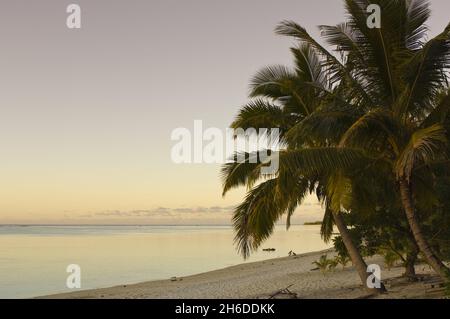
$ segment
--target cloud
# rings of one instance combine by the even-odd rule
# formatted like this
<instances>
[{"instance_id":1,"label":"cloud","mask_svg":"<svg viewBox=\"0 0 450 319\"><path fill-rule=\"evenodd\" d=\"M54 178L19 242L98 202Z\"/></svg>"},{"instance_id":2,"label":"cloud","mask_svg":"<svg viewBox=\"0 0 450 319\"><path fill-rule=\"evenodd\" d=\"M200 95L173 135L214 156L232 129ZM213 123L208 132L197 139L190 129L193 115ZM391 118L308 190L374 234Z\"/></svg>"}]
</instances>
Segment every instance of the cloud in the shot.
<instances>
[{"instance_id":1,"label":"cloud","mask_svg":"<svg viewBox=\"0 0 450 319\"><path fill-rule=\"evenodd\" d=\"M98 212L91 212L87 214L78 215L79 217L88 218L110 217L115 218L122 218L131 217L135 218L154 217L156 218L161 217L173 217L182 216L197 215L220 214L227 214L231 213L235 206L213 206L209 207L199 206L193 207L178 207L174 208L164 207L159 207L152 209L139 209L126 211L120 210L110 210Z\"/></svg>"},{"instance_id":2,"label":"cloud","mask_svg":"<svg viewBox=\"0 0 450 319\"><path fill-rule=\"evenodd\" d=\"M172 209L173 212L178 213L186 214L203 213L231 213L233 210L235 206L212 206L210 207L198 206L196 207L190 207L176 208Z\"/></svg>"},{"instance_id":3,"label":"cloud","mask_svg":"<svg viewBox=\"0 0 450 319\"><path fill-rule=\"evenodd\" d=\"M147 209L119 210L111 210L95 212L79 213L72 212L70 219L77 220L81 223L116 223L125 224L129 223L134 224L138 223L147 224L220 224L229 225L231 221L231 215L236 206L234 205L223 206L217 205L212 206L172 207L158 207ZM316 221L321 219L323 215L323 210L319 203L315 203L305 202L298 208L293 217L292 223L302 223L305 221ZM278 222L283 223L284 219Z\"/></svg>"}]
</instances>

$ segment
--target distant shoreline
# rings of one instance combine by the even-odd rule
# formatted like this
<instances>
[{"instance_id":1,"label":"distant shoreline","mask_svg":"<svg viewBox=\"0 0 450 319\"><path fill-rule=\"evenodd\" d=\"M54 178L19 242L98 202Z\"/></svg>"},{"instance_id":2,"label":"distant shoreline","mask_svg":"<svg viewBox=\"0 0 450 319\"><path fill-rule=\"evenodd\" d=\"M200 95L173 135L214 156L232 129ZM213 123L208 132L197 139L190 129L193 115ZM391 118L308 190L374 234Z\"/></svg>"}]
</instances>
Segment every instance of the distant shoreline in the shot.
<instances>
[{"instance_id":1,"label":"distant shoreline","mask_svg":"<svg viewBox=\"0 0 450 319\"><path fill-rule=\"evenodd\" d=\"M309 226L322 225L322 221L317 221L315 222L306 222L302 224L305 226Z\"/></svg>"}]
</instances>

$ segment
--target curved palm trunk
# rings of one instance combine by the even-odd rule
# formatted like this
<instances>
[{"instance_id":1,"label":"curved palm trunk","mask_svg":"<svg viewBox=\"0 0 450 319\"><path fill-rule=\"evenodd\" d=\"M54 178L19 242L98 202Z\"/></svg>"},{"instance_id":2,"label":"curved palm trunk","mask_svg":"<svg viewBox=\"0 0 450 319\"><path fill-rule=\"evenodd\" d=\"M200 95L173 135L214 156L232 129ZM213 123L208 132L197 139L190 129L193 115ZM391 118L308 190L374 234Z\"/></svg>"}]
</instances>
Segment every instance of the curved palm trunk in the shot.
<instances>
[{"instance_id":1,"label":"curved palm trunk","mask_svg":"<svg viewBox=\"0 0 450 319\"><path fill-rule=\"evenodd\" d=\"M369 274L367 271L367 265L361 255L357 247L354 243L350 235L346 226L341 212L337 214L333 214L334 220L342 238L343 242L352 261L352 262L355 267L362 282L366 289L373 293L380 293L387 292L383 284L381 284L381 288L369 288L367 285L367 281Z\"/></svg>"},{"instance_id":2,"label":"curved palm trunk","mask_svg":"<svg viewBox=\"0 0 450 319\"><path fill-rule=\"evenodd\" d=\"M413 235L421 252L427 260L429 264L445 281L449 280L450 271L443 263L435 254L431 248L429 244L425 238L422 232L419 221L416 215L413 203L412 196L411 187L408 181L403 178L400 182L400 190L402 203L407 217L407 219Z\"/></svg>"}]
</instances>

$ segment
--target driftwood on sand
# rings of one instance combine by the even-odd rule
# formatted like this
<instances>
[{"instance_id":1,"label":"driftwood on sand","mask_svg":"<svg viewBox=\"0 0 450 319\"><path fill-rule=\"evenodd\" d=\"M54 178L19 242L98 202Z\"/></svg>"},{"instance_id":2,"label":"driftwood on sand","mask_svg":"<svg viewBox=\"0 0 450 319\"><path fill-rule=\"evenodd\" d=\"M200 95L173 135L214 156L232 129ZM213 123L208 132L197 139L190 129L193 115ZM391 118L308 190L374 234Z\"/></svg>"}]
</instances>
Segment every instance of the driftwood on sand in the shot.
<instances>
[{"instance_id":1,"label":"driftwood on sand","mask_svg":"<svg viewBox=\"0 0 450 319\"><path fill-rule=\"evenodd\" d=\"M283 289L279 290L273 294L269 296L268 300L269 299L297 299L297 294L290 291L289 288L293 286L295 284L292 284Z\"/></svg>"}]
</instances>

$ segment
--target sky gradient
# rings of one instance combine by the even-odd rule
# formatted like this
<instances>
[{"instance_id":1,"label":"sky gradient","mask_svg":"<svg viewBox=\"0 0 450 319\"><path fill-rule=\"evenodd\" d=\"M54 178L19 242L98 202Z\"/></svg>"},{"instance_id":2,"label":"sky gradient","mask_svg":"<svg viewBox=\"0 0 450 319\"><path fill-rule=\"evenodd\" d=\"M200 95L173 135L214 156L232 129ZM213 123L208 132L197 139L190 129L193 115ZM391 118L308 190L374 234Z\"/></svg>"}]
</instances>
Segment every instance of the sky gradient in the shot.
<instances>
[{"instance_id":1,"label":"sky gradient","mask_svg":"<svg viewBox=\"0 0 450 319\"><path fill-rule=\"evenodd\" d=\"M0 36L2 43L0 66L0 224L7 224L96 224L100 223L137 224L218 224L229 223L231 208L243 198L244 190L231 192L224 200L221 196L219 165L178 165L171 162L171 131L178 127L192 128L194 120L203 120L205 126L225 129L247 99L249 80L255 72L266 65L291 63L289 48L291 40L274 35L273 28L283 19L293 19L318 36L316 25L335 24L345 19L341 0L283 0L279 1L253 0L238 1L198 0L179 1L167 0L148 1L128 0L29 1L10 0L0 2ZM448 22L449 0L432 0L431 36L437 34ZM66 26L66 7L71 3L80 4L82 11L82 30L69 30ZM321 219L321 207L310 198L299 211L296 221Z\"/></svg>"}]
</instances>

